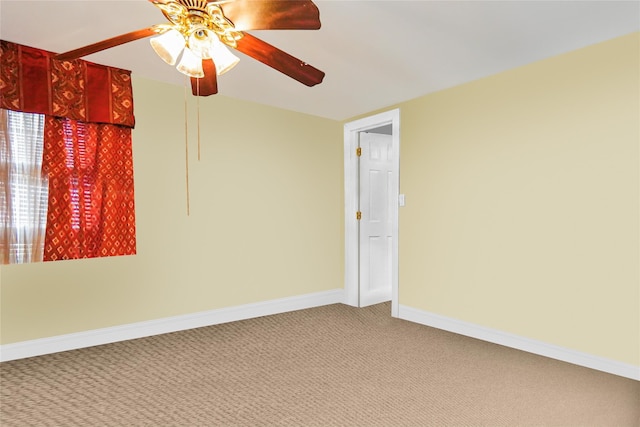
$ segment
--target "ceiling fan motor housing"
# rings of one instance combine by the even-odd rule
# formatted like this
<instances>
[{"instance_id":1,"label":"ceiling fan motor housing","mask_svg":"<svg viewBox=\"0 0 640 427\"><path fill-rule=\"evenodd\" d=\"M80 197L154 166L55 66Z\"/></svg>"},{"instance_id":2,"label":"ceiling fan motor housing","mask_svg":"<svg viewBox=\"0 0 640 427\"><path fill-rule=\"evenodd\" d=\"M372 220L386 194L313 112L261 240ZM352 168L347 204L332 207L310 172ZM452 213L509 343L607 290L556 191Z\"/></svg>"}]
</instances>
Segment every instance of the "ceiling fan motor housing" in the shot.
<instances>
[{"instance_id":1,"label":"ceiling fan motor housing","mask_svg":"<svg viewBox=\"0 0 640 427\"><path fill-rule=\"evenodd\" d=\"M178 2L190 10L198 10L204 12L202 13L206 13L207 6L208 2L207 0L178 0Z\"/></svg>"},{"instance_id":2,"label":"ceiling fan motor housing","mask_svg":"<svg viewBox=\"0 0 640 427\"><path fill-rule=\"evenodd\" d=\"M173 0L165 3L157 2L156 6L160 7L165 15L178 31L182 33L187 43L192 37L198 40L203 41L211 37L210 31L215 33L220 41L231 47L236 47L236 43L243 35L241 31L236 31L234 25L224 14L220 6L218 1L196 0Z\"/></svg>"}]
</instances>

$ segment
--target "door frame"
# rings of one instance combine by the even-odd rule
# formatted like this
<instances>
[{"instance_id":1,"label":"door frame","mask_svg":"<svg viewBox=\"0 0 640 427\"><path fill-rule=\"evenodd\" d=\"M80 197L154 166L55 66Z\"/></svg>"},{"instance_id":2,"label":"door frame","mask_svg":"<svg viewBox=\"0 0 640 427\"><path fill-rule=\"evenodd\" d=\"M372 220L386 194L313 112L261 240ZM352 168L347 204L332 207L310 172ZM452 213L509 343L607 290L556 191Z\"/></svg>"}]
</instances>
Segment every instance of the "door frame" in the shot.
<instances>
[{"instance_id":1,"label":"door frame","mask_svg":"<svg viewBox=\"0 0 640 427\"><path fill-rule=\"evenodd\" d=\"M391 124L392 128L392 149L395 175L392 179L392 196L389 201L391 215L393 240L392 245L392 299L391 304L393 317L398 317L399 295L398 235L399 229L398 213L399 202L400 150L400 109L394 109L350 122L344 124L344 151L345 215L345 304L352 306L359 307L359 227L356 212L358 211L359 193L358 158L356 154L356 150L359 144L359 132Z\"/></svg>"}]
</instances>

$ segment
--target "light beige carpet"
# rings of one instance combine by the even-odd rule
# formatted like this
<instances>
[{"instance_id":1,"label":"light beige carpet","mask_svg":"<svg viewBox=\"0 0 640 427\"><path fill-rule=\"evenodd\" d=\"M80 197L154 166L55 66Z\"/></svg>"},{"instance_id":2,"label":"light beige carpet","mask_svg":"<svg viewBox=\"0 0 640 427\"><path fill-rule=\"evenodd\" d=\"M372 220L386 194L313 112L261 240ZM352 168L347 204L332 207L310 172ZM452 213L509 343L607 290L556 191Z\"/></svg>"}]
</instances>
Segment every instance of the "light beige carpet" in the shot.
<instances>
[{"instance_id":1,"label":"light beige carpet","mask_svg":"<svg viewBox=\"0 0 640 427\"><path fill-rule=\"evenodd\" d=\"M640 382L634 381L396 319L391 319L389 303L362 309L337 304L329 306L21 360L0 363L1 384L0 426L49 426L391 426L640 426Z\"/></svg>"}]
</instances>

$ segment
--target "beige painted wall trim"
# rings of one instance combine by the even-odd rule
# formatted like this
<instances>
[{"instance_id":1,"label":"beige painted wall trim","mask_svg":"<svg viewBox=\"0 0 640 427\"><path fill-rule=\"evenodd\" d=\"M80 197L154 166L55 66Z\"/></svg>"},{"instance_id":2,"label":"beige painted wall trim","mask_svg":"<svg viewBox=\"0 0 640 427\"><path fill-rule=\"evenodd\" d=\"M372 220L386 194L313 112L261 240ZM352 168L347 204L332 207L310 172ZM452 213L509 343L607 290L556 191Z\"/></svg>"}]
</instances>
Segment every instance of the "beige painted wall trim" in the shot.
<instances>
[{"instance_id":1,"label":"beige painted wall trim","mask_svg":"<svg viewBox=\"0 0 640 427\"><path fill-rule=\"evenodd\" d=\"M402 305L399 305L399 318L405 320L470 337L516 349L562 361L624 377L640 381L640 367L625 363L585 353L493 329Z\"/></svg>"},{"instance_id":2,"label":"beige painted wall trim","mask_svg":"<svg viewBox=\"0 0 640 427\"><path fill-rule=\"evenodd\" d=\"M218 324L226 323L235 321L338 303L344 303L344 289L338 289L332 290L231 307L165 318L94 330L8 344L0 346L0 358L1 362L111 343Z\"/></svg>"}]
</instances>

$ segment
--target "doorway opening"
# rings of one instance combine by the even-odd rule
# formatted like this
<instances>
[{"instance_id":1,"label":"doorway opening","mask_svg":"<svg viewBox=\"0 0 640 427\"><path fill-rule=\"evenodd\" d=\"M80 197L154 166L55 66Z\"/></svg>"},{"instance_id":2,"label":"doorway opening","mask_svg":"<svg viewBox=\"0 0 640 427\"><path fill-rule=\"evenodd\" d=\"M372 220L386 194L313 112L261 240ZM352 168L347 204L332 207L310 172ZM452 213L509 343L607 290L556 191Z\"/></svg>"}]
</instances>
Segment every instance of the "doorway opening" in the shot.
<instances>
[{"instance_id":1,"label":"doorway opening","mask_svg":"<svg viewBox=\"0 0 640 427\"><path fill-rule=\"evenodd\" d=\"M345 303L352 306L360 307L391 300L392 316L398 317L398 223L400 131L399 108L344 124L345 217Z\"/></svg>"}]
</instances>

